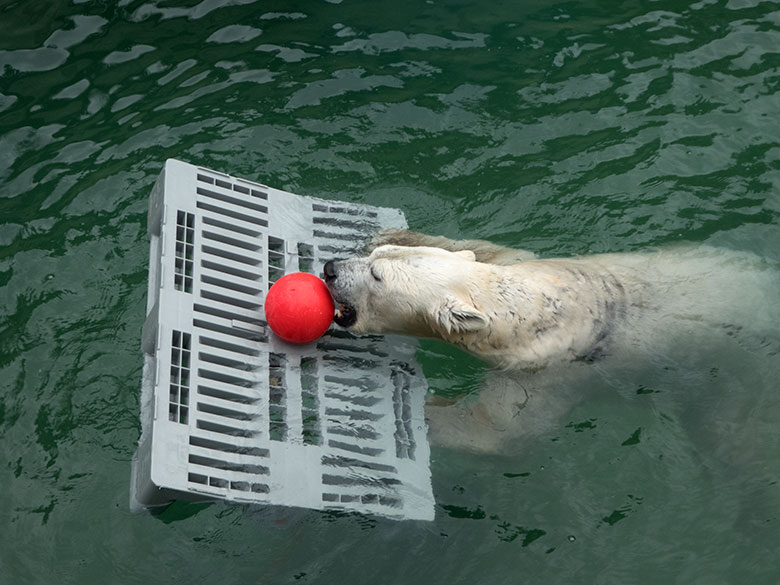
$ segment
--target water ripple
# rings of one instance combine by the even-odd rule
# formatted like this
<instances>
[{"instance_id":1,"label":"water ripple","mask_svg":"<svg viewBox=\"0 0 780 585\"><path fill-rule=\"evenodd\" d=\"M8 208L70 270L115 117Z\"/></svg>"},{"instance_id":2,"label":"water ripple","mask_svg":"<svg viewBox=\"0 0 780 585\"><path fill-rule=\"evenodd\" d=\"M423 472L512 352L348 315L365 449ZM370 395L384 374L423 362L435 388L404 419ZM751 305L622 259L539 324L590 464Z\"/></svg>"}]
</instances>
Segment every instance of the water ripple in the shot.
<instances>
[{"instance_id":1,"label":"water ripple","mask_svg":"<svg viewBox=\"0 0 780 585\"><path fill-rule=\"evenodd\" d=\"M410 35L400 31L389 31L381 33L374 33L363 39L357 38L346 42L340 45L332 46L331 50L336 53L342 52L359 51L367 55L377 55L381 53L401 51L407 49L425 50L438 49L463 49L484 47L487 35L478 33L453 32L454 39L450 39L439 36L427 34L414 34ZM342 28L340 36L347 36ZM348 36L352 36L356 33L350 32Z\"/></svg>"},{"instance_id":2,"label":"water ripple","mask_svg":"<svg viewBox=\"0 0 780 585\"><path fill-rule=\"evenodd\" d=\"M71 17L73 28L61 29L54 32L47 38L42 47L31 49L0 50L0 71L7 67L22 72L37 72L54 70L63 65L70 56L69 49L83 42L89 37L98 33L104 28L108 21L100 16L79 15Z\"/></svg>"},{"instance_id":3,"label":"water ripple","mask_svg":"<svg viewBox=\"0 0 780 585\"><path fill-rule=\"evenodd\" d=\"M207 16L217 10L233 6L240 6L254 3L258 0L204 0L192 7L161 7L160 4L165 4L164 0L153 0L152 2L148 2L137 8L130 18L134 21L141 22L148 19L153 16L159 16L161 20L165 20L177 18L186 18L192 20L198 20Z\"/></svg>"}]
</instances>

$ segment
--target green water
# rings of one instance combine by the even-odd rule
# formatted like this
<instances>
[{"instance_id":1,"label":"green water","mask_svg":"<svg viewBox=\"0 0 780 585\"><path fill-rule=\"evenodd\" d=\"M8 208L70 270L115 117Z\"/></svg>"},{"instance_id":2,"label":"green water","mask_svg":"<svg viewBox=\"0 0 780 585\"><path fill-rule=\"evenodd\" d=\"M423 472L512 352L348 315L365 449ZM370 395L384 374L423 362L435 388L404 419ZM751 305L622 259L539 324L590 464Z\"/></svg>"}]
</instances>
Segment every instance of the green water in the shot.
<instances>
[{"instance_id":1,"label":"green water","mask_svg":"<svg viewBox=\"0 0 780 585\"><path fill-rule=\"evenodd\" d=\"M434 523L407 523L357 516L176 504L158 516L130 514L128 507L129 465L139 433L140 329L144 318L148 246L145 212L150 189L166 157L174 157L302 194L400 207L414 229L456 237L483 237L550 255L631 250L688 240L746 250L780 260L780 4L762 0L643 1L344 1L275 2L212 0L193 2L0 0L0 533L0 584L269 583L642 583L780 583L780 368L777 344L727 345L692 364L652 355L640 387L614 380L574 409L557 431L514 455L481 457L433 449L432 468L437 511ZM420 353L432 388L443 394L472 390L484 374L481 365L433 343Z\"/></svg>"}]
</instances>

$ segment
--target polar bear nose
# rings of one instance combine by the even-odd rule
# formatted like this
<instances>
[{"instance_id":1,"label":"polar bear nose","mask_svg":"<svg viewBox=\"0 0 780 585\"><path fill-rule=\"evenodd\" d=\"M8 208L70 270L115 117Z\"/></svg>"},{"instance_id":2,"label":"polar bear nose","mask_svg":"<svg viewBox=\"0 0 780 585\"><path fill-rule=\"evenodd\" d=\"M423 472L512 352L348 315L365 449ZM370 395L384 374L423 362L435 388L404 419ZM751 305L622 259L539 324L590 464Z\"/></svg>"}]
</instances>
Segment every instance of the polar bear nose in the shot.
<instances>
[{"instance_id":1,"label":"polar bear nose","mask_svg":"<svg viewBox=\"0 0 780 585\"><path fill-rule=\"evenodd\" d=\"M326 282L334 280L337 276L336 264L333 260L326 262L323 268L324 276Z\"/></svg>"}]
</instances>

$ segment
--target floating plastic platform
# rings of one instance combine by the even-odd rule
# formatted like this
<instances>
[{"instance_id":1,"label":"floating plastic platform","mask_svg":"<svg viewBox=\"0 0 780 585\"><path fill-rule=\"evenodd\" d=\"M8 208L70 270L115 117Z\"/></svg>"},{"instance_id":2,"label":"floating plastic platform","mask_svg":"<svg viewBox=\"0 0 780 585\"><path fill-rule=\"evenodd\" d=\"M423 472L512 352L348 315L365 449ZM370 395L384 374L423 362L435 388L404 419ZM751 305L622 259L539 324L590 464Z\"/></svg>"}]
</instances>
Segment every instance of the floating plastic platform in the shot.
<instances>
[{"instance_id":1,"label":"floating plastic platform","mask_svg":"<svg viewBox=\"0 0 780 585\"><path fill-rule=\"evenodd\" d=\"M414 357L416 342L404 338L375 336L355 337L333 325L316 343L292 345L273 335L264 320L263 299L270 285L286 273L304 271L319 275L326 260L359 254L374 232L384 227L406 227L404 215L397 210L304 197L174 160L168 160L152 191L149 208L150 259L147 314L142 336L144 362L141 401L142 433L132 466L131 503L135 509L164 505L175 499L194 501L214 500L359 512L403 519L433 519L434 511L424 413L426 382Z\"/></svg>"}]
</instances>

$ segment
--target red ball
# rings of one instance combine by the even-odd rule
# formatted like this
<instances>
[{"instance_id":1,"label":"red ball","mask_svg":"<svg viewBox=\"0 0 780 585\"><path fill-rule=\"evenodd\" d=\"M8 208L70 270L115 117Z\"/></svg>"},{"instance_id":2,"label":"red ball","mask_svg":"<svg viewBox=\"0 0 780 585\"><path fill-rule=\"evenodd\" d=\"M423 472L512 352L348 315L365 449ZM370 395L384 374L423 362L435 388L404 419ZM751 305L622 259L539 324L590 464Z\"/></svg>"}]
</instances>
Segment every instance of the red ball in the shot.
<instances>
[{"instance_id":1,"label":"red ball","mask_svg":"<svg viewBox=\"0 0 780 585\"><path fill-rule=\"evenodd\" d=\"M273 284L265 299L265 307L266 321L275 334L290 343L309 343L320 337L328 328L334 317L334 303L324 282L312 274L299 272L285 275Z\"/></svg>"}]
</instances>

